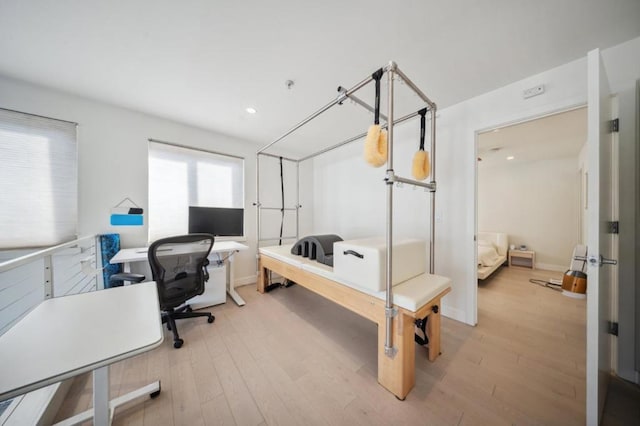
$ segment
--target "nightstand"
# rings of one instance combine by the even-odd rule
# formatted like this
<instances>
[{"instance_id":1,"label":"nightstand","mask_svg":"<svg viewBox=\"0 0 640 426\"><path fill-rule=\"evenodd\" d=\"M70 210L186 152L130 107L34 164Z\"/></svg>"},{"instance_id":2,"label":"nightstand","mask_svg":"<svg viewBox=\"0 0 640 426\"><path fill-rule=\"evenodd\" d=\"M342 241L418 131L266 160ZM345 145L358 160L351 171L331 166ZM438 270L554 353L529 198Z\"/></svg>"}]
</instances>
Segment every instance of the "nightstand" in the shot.
<instances>
[{"instance_id":1,"label":"nightstand","mask_svg":"<svg viewBox=\"0 0 640 426\"><path fill-rule=\"evenodd\" d=\"M509 266L513 266L526 267L531 269L535 269L535 251L527 250L510 250L508 256Z\"/></svg>"}]
</instances>

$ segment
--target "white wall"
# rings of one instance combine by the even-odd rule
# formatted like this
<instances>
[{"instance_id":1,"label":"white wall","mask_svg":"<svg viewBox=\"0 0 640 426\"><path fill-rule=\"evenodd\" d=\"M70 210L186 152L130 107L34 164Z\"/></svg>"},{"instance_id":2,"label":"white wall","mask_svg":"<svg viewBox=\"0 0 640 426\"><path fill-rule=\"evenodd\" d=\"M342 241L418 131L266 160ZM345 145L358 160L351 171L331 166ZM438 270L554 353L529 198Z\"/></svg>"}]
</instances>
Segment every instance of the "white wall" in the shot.
<instances>
[{"instance_id":1,"label":"white wall","mask_svg":"<svg viewBox=\"0 0 640 426\"><path fill-rule=\"evenodd\" d=\"M251 205L255 198L255 154L257 146L248 142L216 133L86 99L0 76L0 107L79 123L78 133L79 187L79 222L78 230L80 235L115 232L121 233L123 247L143 246L147 244L147 223L141 227L113 227L109 225L110 209L124 198L129 197L147 211L148 203L148 175L147 162L148 137L245 157L245 232L251 250L239 253L236 263L236 283L255 283L255 208ZM270 187L279 192L279 182L274 182Z\"/></svg>"},{"instance_id":2,"label":"white wall","mask_svg":"<svg viewBox=\"0 0 640 426\"><path fill-rule=\"evenodd\" d=\"M560 158L516 163L506 161L504 165L486 166L481 163L478 166L478 230L504 232L509 235L509 243L518 246L523 244L536 253L536 267L541 269L563 271L567 270L574 246L577 244L579 235L579 173L576 158Z\"/></svg>"},{"instance_id":3,"label":"white wall","mask_svg":"<svg viewBox=\"0 0 640 426\"><path fill-rule=\"evenodd\" d=\"M502 125L585 104L587 92L586 53L585 57L537 75L532 76L483 95L439 111L438 125L436 218L435 273L451 277L453 284L451 293L444 298L443 314L470 324L477 323L476 299L477 291L474 236L476 232L475 204L476 190L476 157L475 142L476 132ZM314 169L314 232L334 232L348 238L366 235L380 235L384 233L384 170L370 168L363 163L361 142L354 144L315 160ZM398 235L408 234L428 239L428 197L419 190L403 188L396 192L394 221ZM417 138L415 121L401 126L397 131L395 157L396 173L407 177ZM610 77L614 80L628 78L627 71L618 72L619 68L640 60L640 38L624 44L615 55L604 55ZM544 83L546 94L526 100L522 98L522 90ZM612 87L615 91L619 84L612 80ZM420 87L428 96L429 87ZM404 69L406 73L411 77L411 69Z\"/></svg>"}]
</instances>

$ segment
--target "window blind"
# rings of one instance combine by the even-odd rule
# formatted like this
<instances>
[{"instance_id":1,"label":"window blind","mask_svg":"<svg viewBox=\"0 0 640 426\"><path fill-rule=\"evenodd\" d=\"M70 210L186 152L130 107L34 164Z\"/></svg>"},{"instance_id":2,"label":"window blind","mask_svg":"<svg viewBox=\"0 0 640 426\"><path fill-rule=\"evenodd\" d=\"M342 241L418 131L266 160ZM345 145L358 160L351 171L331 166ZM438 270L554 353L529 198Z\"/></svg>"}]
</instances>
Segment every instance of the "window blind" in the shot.
<instances>
[{"instance_id":1,"label":"window blind","mask_svg":"<svg viewBox=\"0 0 640 426\"><path fill-rule=\"evenodd\" d=\"M172 235L186 234L188 230L188 206L244 208L244 160L238 157L194 149L149 140L149 241Z\"/></svg>"},{"instance_id":2,"label":"window blind","mask_svg":"<svg viewBox=\"0 0 640 426\"><path fill-rule=\"evenodd\" d=\"M77 201L78 197L76 124L68 122L7 110L0 108L0 249L50 246L74 239L77 231Z\"/></svg>"}]
</instances>

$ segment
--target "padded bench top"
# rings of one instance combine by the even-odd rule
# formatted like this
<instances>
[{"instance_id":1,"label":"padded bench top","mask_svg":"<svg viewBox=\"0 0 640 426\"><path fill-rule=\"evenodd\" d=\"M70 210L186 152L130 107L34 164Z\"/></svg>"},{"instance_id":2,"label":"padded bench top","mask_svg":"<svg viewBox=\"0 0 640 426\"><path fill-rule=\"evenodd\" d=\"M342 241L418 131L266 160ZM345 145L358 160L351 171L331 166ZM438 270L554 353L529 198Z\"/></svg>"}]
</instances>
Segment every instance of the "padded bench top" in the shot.
<instances>
[{"instance_id":1,"label":"padded bench top","mask_svg":"<svg viewBox=\"0 0 640 426\"><path fill-rule=\"evenodd\" d=\"M393 299L396 306L415 312L443 291L451 287L451 278L425 273L393 286ZM291 246L271 246L259 248L259 254L265 255L306 271L323 277L362 292L376 297L382 300L386 300L386 291L374 291L355 285L347 280L336 277L333 272L333 268L303 257L291 254Z\"/></svg>"}]
</instances>

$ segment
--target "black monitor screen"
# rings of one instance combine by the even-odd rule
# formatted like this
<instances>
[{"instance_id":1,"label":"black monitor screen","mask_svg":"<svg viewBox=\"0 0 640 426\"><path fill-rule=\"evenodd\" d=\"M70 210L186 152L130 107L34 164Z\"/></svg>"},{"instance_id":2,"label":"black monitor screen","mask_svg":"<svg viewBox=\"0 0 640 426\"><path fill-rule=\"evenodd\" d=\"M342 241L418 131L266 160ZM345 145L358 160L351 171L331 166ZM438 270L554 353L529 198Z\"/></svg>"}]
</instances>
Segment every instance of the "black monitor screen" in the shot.
<instances>
[{"instance_id":1,"label":"black monitor screen","mask_svg":"<svg viewBox=\"0 0 640 426\"><path fill-rule=\"evenodd\" d=\"M223 208L199 207L189 206L189 233L208 233L217 236L243 236L243 225L244 209L236 208Z\"/></svg>"}]
</instances>

